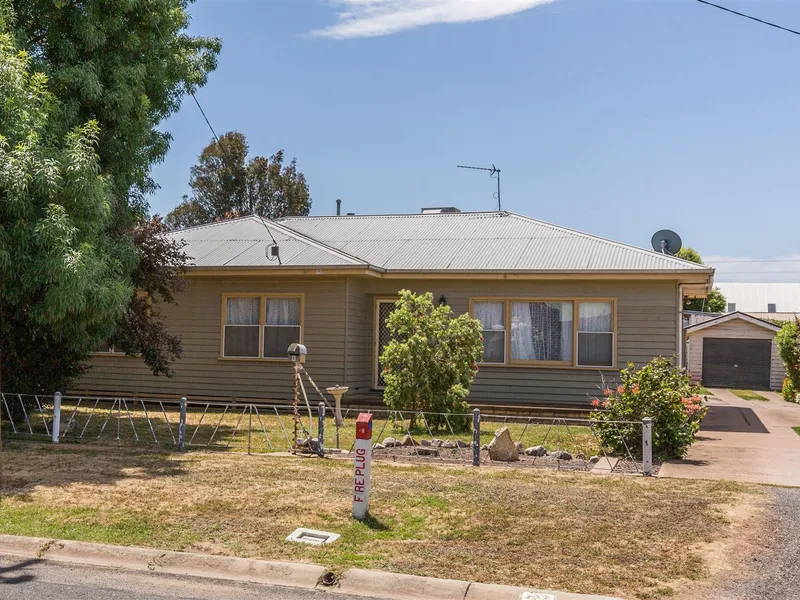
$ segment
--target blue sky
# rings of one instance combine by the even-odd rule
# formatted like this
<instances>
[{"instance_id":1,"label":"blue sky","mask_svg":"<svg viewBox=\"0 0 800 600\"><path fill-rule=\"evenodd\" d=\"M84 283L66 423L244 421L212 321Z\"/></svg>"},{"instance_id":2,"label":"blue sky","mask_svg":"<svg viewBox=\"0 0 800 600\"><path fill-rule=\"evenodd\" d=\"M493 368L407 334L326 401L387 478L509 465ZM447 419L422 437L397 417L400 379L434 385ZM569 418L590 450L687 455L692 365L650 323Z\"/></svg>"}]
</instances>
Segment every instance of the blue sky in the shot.
<instances>
[{"instance_id":1,"label":"blue sky","mask_svg":"<svg viewBox=\"0 0 800 600\"><path fill-rule=\"evenodd\" d=\"M689 0L556 0L201 0L192 6L192 34L219 35L224 41L218 69L197 96L218 134L236 129L246 134L253 154L268 155L282 147L308 177L313 199L312 214L333 214L336 198L342 198L346 213L418 212L422 206L453 205L465 210L492 210L494 183L486 174L456 169L456 163L502 167L503 208L580 230L645 247L656 229L672 228L718 269L718 280L800 281L798 169L800 38ZM191 98L163 127L175 136L168 157L152 173L162 188L151 199L153 212L168 213L188 191L189 168L212 137ZM719 1L727 6L800 29L800 3ZM728 262L744 258L784 262Z\"/></svg>"}]
</instances>

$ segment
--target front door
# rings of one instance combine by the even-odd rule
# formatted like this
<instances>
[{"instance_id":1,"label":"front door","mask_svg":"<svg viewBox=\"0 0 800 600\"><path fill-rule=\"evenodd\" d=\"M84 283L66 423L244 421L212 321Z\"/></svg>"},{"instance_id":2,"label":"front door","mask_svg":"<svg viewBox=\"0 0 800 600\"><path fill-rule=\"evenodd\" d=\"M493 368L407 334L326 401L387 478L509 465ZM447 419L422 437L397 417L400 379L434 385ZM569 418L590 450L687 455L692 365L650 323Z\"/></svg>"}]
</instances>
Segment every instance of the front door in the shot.
<instances>
[{"instance_id":1,"label":"front door","mask_svg":"<svg viewBox=\"0 0 800 600\"><path fill-rule=\"evenodd\" d=\"M374 345L374 370L375 370L373 382L376 389L384 389L386 386L383 376L383 369L379 358L390 339L390 336L386 321L394 308L396 300L377 300L375 308Z\"/></svg>"}]
</instances>

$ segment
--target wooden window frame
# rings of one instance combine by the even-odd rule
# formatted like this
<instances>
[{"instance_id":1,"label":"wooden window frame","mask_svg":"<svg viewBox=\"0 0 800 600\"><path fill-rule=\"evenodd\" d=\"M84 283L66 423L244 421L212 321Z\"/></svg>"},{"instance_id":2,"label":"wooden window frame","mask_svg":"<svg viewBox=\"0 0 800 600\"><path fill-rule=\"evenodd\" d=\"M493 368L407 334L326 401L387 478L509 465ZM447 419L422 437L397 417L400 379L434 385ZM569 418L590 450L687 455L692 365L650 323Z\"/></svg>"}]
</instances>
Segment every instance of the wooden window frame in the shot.
<instances>
[{"instance_id":1,"label":"wooden window frame","mask_svg":"<svg viewBox=\"0 0 800 600\"><path fill-rule=\"evenodd\" d=\"M221 300L221 319L219 355L218 360L226 361L286 362L290 361L288 354L285 358L277 357L264 357L264 333L266 324L266 301L271 298L294 298L300 301L299 321L300 333L300 343L303 343L305 328L304 316L305 310L305 295L301 293L273 293L251 292L243 292L239 293L223 293ZM227 322L227 302L229 298L255 298L259 298L259 330L258 357L242 357L224 356L225 329Z\"/></svg>"},{"instance_id":2,"label":"wooden window frame","mask_svg":"<svg viewBox=\"0 0 800 600\"><path fill-rule=\"evenodd\" d=\"M539 297L511 296L483 296L469 298L469 313L474 319L474 302L505 302L505 322L506 332L505 363L480 363L480 367L493 368L548 368L578 370L618 370L618 336L617 332L618 322L617 298L613 297ZM568 361L534 361L513 359L511 348L511 302L524 302L531 303L535 302L548 303L573 302L573 340L572 359ZM586 366L578 364L579 307L581 303L612 303L612 331L607 333L612 333L613 354L612 365L608 366Z\"/></svg>"},{"instance_id":3,"label":"wooden window frame","mask_svg":"<svg viewBox=\"0 0 800 600\"><path fill-rule=\"evenodd\" d=\"M124 352L116 350L114 344L109 344L109 351L95 351L91 353L92 356L111 357L116 357L139 358L143 355L140 352L133 355L129 355ZM147 291L136 291L136 298L146 298L147 304L147 314L149 317L152 304L152 299Z\"/></svg>"}]
</instances>

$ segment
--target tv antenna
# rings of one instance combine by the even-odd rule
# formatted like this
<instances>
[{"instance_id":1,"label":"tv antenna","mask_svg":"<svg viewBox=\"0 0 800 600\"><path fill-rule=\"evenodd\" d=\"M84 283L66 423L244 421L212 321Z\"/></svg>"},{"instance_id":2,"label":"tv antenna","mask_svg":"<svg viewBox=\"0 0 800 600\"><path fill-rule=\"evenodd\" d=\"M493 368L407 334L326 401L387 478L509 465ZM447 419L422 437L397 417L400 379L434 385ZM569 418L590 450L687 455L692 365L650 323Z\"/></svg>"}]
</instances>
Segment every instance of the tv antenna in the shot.
<instances>
[{"instance_id":1,"label":"tv antenna","mask_svg":"<svg viewBox=\"0 0 800 600\"><path fill-rule=\"evenodd\" d=\"M651 243L654 250L663 254L674 255L682 248L682 240L678 234L670 230L660 230L653 235Z\"/></svg>"},{"instance_id":2,"label":"tv antenna","mask_svg":"<svg viewBox=\"0 0 800 600\"><path fill-rule=\"evenodd\" d=\"M493 164L491 168L478 167L472 166L457 165L457 168L476 170L486 171L490 173L490 178L497 178L497 192L492 196L497 200L498 204L497 210L500 211L501 209L501 191L500 178L501 170Z\"/></svg>"}]
</instances>

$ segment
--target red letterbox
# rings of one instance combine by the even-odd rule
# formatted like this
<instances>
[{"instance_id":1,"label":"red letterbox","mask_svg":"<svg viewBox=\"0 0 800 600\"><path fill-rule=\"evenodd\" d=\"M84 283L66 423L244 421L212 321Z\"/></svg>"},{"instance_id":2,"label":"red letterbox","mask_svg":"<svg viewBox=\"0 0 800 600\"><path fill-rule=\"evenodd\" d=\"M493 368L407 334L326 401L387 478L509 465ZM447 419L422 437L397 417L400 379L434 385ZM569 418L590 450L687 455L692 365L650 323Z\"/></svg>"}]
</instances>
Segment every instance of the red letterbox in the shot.
<instances>
[{"instance_id":1,"label":"red letterbox","mask_svg":"<svg viewBox=\"0 0 800 600\"><path fill-rule=\"evenodd\" d=\"M372 437L372 415L367 413L359 413L356 423L356 439L370 440Z\"/></svg>"}]
</instances>

